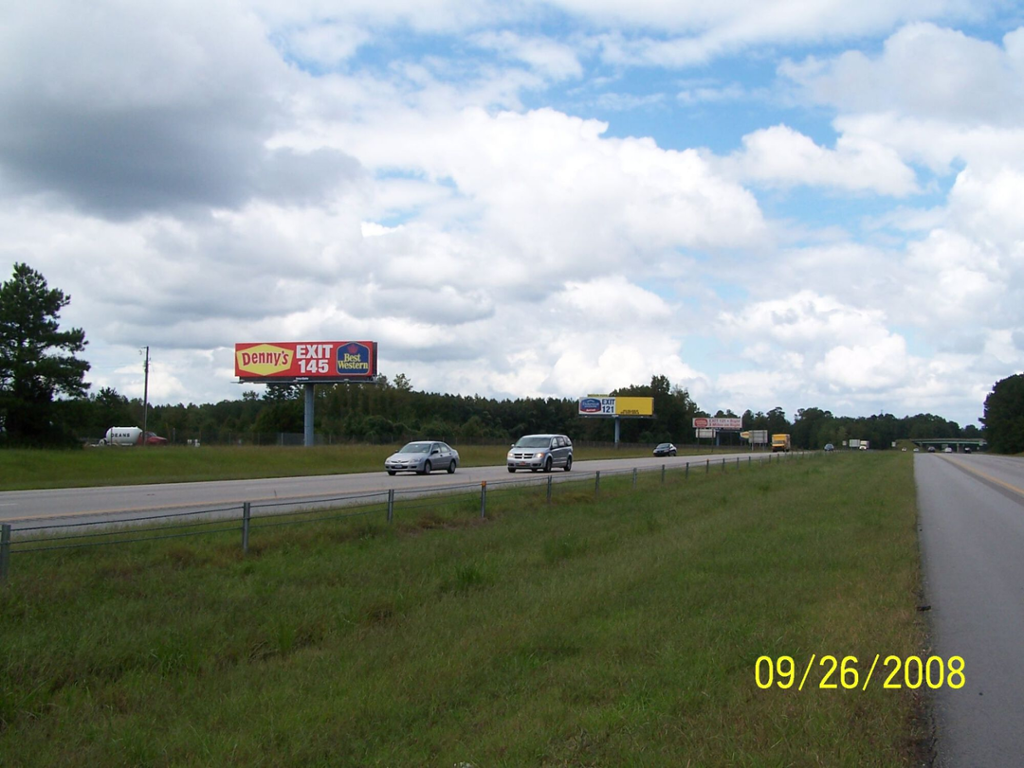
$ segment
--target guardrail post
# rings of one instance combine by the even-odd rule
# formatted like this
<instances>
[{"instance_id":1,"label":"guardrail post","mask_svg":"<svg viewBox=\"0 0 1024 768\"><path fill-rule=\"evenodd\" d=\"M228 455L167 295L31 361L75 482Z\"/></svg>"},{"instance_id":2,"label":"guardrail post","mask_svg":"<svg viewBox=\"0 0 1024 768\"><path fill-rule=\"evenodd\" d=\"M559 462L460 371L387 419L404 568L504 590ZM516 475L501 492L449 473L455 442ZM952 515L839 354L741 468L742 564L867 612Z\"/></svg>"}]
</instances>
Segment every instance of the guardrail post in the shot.
<instances>
[{"instance_id":1,"label":"guardrail post","mask_svg":"<svg viewBox=\"0 0 1024 768\"><path fill-rule=\"evenodd\" d=\"M546 499L547 503L550 503L552 498L552 484L553 478L549 475L547 479Z\"/></svg>"},{"instance_id":2,"label":"guardrail post","mask_svg":"<svg viewBox=\"0 0 1024 768\"><path fill-rule=\"evenodd\" d=\"M685 468L684 479L688 479L689 471L689 467L690 465L688 461L685 465Z\"/></svg>"},{"instance_id":3,"label":"guardrail post","mask_svg":"<svg viewBox=\"0 0 1024 768\"><path fill-rule=\"evenodd\" d=\"M637 483L638 468L633 468L632 486L635 490Z\"/></svg>"},{"instance_id":4,"label":"guardrail post","mask_svg":"<svg viewBox=\"0 0 1024 768\"><path fill-rule=\"evenodd\" d=\"M663 464L661 467L661 481L663 485L665 482L666 470L666 466Z\"/></svg>"},{"instance_id":5,"label":"guardrail post","mask_svg":"<svg viewBox=\"0 0 1024 768\"><path fill-rule=\"evenodd\" d=\"M394 503L395 493L394 489L388 489L387 510L387 523L390 524L393 522L394 510Z\"/></svg>"},{"instance_id":6,"label":"guardrail post","mask_svg":"<svg viewBox=\"0 0 1024 768\"><path fill-rule=\"evenodd\" d=\"M600 471L597 471L595 475L595 495L599 495L600 485Z\"/></svg>"},{"instance_id":7,"label":"guardrail post","mask_svg":"<svg viewBox=\"0 0 1024 768\"><path fill-rule=\"evenodd\" d=\"M486 481L481 481L481 498L480 515L481 519L486 519L486 489L487 485Z\"/></svg>"},{"instance_id":8,"label":"guardrail post","mask_svg":"<svg viewBox=\"0 0 1024 768\"><path fill-rule=\"evenodd\" d=\"M722 471L725 472L726 468L726 460L724 457L722 460Z\"/></svg>"},{"instance_id":9,"label":"guardrail post","mask_svg":"<svg viewBox=\"0 0 1024 768\"><path fill-rule=\"evenodd\" d=\"M10 545L11 533L12 528L10 524L3 524L0 527L0 583L7 580L9 573Z\"/></svg>"},{"instance_id":10,"label":"guardrail post","mask_svg":"<svg viewBox=\"0 0 1024 768\"><path fill-rule=\"evenodd\" d=\"M706 459L706 474L710 473L709 472L710 466L710 459Z\"/></svg>"},{"instance_id":11,"label":"guardrail post","mask_svg":"<svg viewBox=\"0 0 1024 768\"><path fill-rule=\"evenodd\" d=\"M247 554L249 542L249 534L251 511L251 506L250 502L243 502L243 508L242 531L242 544L243 554Z\"/></svg>"}]
</instances>

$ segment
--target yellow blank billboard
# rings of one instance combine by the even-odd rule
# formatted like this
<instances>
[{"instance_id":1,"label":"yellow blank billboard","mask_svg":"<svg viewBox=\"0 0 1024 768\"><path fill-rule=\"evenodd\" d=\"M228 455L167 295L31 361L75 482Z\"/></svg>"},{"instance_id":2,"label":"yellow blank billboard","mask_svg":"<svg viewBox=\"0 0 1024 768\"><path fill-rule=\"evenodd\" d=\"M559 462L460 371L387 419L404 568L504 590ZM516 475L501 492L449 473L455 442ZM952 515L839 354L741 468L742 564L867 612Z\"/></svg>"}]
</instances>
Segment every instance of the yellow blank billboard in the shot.
<instances>
[{"instance_id":1,"label":"yellow blank billboard","mask_svg":"<svg viewBox=\"0 0 1024 768\"><path fill-rule=\"evenodd\" d=\"M615 415L624 416L632 416L649 417L653 416L653 398L647 397L615 397Z\"/></svg>"}]
</instances>

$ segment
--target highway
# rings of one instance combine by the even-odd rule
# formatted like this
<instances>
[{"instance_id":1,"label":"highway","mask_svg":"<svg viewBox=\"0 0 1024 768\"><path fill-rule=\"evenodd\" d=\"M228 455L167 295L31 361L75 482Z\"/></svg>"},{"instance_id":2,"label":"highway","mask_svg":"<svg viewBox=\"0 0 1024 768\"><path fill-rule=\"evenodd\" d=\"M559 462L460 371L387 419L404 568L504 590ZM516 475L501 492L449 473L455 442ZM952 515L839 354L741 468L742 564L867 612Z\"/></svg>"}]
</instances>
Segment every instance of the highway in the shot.
<instances>
[{"instance_id":1,"label":"highway","mask_svg":"<svg viewBox=\"0 0 1024 768\"><path fill-rule=\"evenodd\" d=\"M929 616L933 653L947 659L952 656L963 657L966 683L960 691L944 687L933 693L937 764L946 768L965 766L1019 766L1024 756L1024 536L1024 460L1000 456L921 454L915 458L925 603L930 605Z\"/></svg>"},{"instance_id":2,"label":"highway","mask_svg":"<svg viewBox=\"0 0 1024 768\"><path fill-rule=\"evenodd\" d=\"M1024 506L1024 460L1001 456L926 454L915 455L924 597L930 629L930 649L923 655L964 658L964 686L957 691L945 686L929 694L933 707L938 767L1018 765L1024 752ZM458 488L476 489L485 481L490 487L517 482L542 482L548 475L521 471L510 475L504 466L461 468L454 474L388 476L384 471L356 474L155 485L7 492L0 493L0 520L17 530L52 524L121 520L146 514L232 506L235 517L242 502L329 506L327 499L362 494L385 494L390 491L419 494ZM635 458L577 462L570 473L557 470L549 475L555 483L593 477L595 472L657 471L662 467L703 471L709 456ZM766 459L771 454L721 453L709 457L713 467Z\"/></svg>"},{"instance_id":3,"label":"highway","mask_svg":"<svg viewBox=\"0 0 1024 768\"><path fill-rule=\"evenodd\" d=\"M436 472L428 476L401 474L392 477L383 471L368 473L205 482L1 492L0 497L0 523L9 523L15 533L23 528L60 522L118 521L146 514L236 506L248 501L255 504L292 502L304 506L328 506L330 502L317 505L319 500L362 494L386 494L388 490L423 493L463 486L479 487L481 483L537 482L547 475L521 470L511 475L503 465L483 467L460 467L456 473ZM737 461L763 460L772 454L741 452L694 456L627 458L576 462L569 473L556 469L550 476L556 481L572 480L598 472L628 472L635 468L651 471L661 467L682 468L688 463L703 469L709 459L713 466Z\"/></svg>"}]
</instances>

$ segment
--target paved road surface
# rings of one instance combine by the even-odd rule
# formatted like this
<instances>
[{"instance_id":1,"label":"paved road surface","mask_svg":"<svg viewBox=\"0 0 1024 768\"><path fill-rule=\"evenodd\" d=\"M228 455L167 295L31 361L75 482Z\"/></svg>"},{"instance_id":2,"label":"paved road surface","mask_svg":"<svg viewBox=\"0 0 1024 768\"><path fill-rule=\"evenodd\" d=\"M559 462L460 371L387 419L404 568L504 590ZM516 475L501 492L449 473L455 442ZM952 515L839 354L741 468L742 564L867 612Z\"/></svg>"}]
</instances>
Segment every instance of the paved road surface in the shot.
<instances>
[{"instance_id":1,"label":"paved road surface","mask_svg":"<svg viewBox=\"0 0 1024 768\"><path fill-rule=\"evenodd\" d=\"M436 472L428 476L402 474L392 477L383 471L357 474L112 487L0 492L0 522L12 523L12 530L61 521L90 522L101 519L112 521L145 514L192 509L206 509L245 502L299 502L358 494L386 494L388 490L421 492L448 488L459 485L478 488L484 480L490 485L519 481L539 481L545 474L520 471L512 475L502 466L461 468L455 473ZM746 463L751 453L656 458L652 457L575 462L570 473L555 469L551 476L558 481L576 479L595 472L630 471L634 468L656 470L663 466L681 468L688 463L703 468L709 458L713 465L726 461L734 465L737 458ZM771 454L755 454L754 459L764 459Z\"/></svg>"},{"instance_id":2,"label":"paved road surface","mask_svg":"<svg viewBox=\"0 0 1024 768\"><path fill-rule=\"evenodd\" d=\"M955 456L921 454L914 460L920 518L925 600L930 606L933 652L945 658L956 655L965 658L966 684L959 692L943 688L934 697L938 762L943 768L1007 767L1024 765L1024 459L981 455Z\"/></svg>"}]
</instances>

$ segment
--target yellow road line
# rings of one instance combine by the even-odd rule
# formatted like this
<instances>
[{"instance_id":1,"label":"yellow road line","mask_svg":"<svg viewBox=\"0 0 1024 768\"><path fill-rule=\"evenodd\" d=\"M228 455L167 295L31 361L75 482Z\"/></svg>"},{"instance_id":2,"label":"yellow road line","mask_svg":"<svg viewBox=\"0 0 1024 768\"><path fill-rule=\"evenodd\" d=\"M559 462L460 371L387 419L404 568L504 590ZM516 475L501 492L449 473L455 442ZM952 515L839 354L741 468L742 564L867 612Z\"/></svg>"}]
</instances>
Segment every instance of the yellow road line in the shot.
<instances>
[{"instance_id":1,"label":"yellow road line","mask_svg":"<svg viewBox=\"0 0 1024 768\"><path fill-rule=\"evenodd\" d=\"M1017 494L1024 496L1024 489L1007 482L1003 481L960 462L944 457L948 461L952 462L956 467Z\"/></svg>"}]
</instances>

